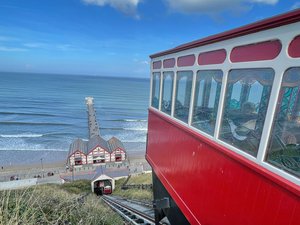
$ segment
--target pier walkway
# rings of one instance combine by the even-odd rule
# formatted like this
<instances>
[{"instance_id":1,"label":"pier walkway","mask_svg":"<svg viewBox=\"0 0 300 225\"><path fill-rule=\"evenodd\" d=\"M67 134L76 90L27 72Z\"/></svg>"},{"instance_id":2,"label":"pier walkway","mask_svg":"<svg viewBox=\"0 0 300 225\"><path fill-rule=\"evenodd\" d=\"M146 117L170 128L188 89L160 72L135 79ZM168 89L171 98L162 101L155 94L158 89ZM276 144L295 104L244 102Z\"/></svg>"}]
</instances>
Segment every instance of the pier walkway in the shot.
<instances>
[{"instance_id":1,"label":"pier walkway","mask_svg":"<svg viewBox=\"0 0 300 225\"><path fill-rule=\"evenodd\" d=\"M94 108L93 97L87 97L85 98L87 106L88 120L89 135L89 139L93 138L92 137L97 135L100 136L99 126L96 117L96 112Z\"/></svg>"}]
</instances>

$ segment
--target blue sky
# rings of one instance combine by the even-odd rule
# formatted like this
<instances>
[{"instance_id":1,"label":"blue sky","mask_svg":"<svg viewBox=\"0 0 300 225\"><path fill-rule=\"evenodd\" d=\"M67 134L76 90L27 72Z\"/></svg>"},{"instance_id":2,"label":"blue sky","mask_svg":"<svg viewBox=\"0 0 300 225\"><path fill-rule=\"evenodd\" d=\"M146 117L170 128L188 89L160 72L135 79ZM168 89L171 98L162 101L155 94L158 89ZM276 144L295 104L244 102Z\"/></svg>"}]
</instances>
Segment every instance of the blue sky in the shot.
<instances>
[{"instance_id":1,"label":"blue sky","mask_svg":"<svg viewBox=\"0 0 300 225\"><path fill-rule=\"evenodd\" d=\"M51 73L68 74L79 74L113 76L149 77L149 55L191 41L228 30L295 9L300 7L300 1L286 0L0 0L0 71L17 72Z\"/></svg>"}]
</instances>

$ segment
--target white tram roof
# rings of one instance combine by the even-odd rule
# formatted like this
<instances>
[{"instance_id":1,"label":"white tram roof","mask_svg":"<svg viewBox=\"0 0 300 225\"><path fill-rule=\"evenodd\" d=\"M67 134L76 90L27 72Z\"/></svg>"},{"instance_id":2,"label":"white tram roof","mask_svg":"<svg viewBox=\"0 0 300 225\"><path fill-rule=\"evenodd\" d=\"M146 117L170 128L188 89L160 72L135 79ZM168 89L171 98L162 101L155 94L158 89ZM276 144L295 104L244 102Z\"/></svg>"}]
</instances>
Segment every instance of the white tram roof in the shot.
<instances>
[{"instance_id":1,"label":"white tram roof","mask_svg":"<svg viewBox=\"0 0 300 225\"><path fill-rule=\"evenodd\" d=\"M190 42L176 47L171 49L154 54L149 56L151 59L175 53L194 48L226 40L254 33L261 31L278 27L293 23L300 21L300 9L297 9L290 12L273 17L266 19L244 26L231 30L201 39Z\"/></svg>"}]
</instances>

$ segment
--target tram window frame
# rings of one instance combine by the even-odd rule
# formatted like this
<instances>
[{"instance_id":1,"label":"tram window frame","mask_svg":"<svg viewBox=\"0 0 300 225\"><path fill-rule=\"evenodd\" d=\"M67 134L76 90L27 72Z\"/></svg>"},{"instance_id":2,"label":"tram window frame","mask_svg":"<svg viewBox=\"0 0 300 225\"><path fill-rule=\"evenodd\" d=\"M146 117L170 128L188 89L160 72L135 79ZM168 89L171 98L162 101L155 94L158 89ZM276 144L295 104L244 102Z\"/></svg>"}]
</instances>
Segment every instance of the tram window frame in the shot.
<instances>
[{"instance_id":1,"label":"tram window frame","mask_svg":"<svg viewBox=\"0 0 300 225\"><path fill-rule=\"evenodd\" d=\"M228 144L254 157L257 157L262 135L262 133L265 123L265 119L270 100L274 80L275 76L275 72L273 68L244 68L242 69L233 69L228 72L222 114L222 119L220 124L220 128L218 136L219 140ZM257 96L260 100L255 104L249 100L249 95L251 90L257 81L256 85L260 85L263 89L261 96ZM233 93L234 89L234 85L239 85L241 86L238 100L232 97L237 93Z\"/></svg>"},{"instance_id":2,"label":"tram window frame","mask_svg":"<svg viewBox=\"0 0 300 225\"><path fill-rule=\"evenodd\" d=\"M178 119L187 124L188 124L190 107L192 95L193 75L193 71L189 70L184 70L186 71L177 71L176 78L175 98L174 109L174 118ZM181 87L183 86L179 84L180 80L185 77L187 77L186 83L185 85L185 89L183 90L184 96L178 96L179 92L181 92ZM182 97L184 98L183 102L182 102L177 98Z\"/></svg>"},{"instance_id":3,"label":"tram window frame","mask_svg":"<svg viewBox=\"0 0 300 225\"><path fill-rule=\"evenodd\" d=\"M161 73L159 72L155 72L153 73L152 74L152 85L151 102L151 106L154 108L159 109L160 102L161 82ZM155 79L156 76L159 79ZM156 91L158 88L158 92ZM156 98L158 99L153 99ZM156 100L157 102L154 101ZM157 85L158 83L158 87ZM156 95L157 93L157 97Z\"/></svg>"},{"instance_id":4,"label":"tram window frame","mask_svg":"<svg viewBox=\"0 0 300 225\"><path fill-rule=\"evenodd\" d=\"M194 101L193 105L192 114L191 126L212 136L213 136L215 131L219 106L220 97L221 95L222 81L224 74L222 70L218 69L212 70L201 70L197 71L195 83L195 89L193 94L194 96ZM213 106L210 105L213 104Z\"/></svg>"},{"instance_id":5,"label":"tram window frame","mask_svg":"<svg viewBox=\"0 0 300 225\"><path fill-rule=\"evenodd\" d=\"M162 94L161 107L161 111L169 115L171 115L173 102L173 95L174 89L173 91L174 81L174 72L172 71L165 71L167 72L163 72L162 81ZM170 84L171 82L170 87L166 86L167 83L166 80L168 77L169 76L171 77ZM166 99L165 93L168 93L169 95L169 99Z\"/></svg>"},{"instance_id":6,"label":"tram window frame","mask_svg":"<svg viewBox=\"0 0 300 225\"><path fill-rule=\"evenodd\" d=\"M284 72L280 87L279 97L272 124L272 126L264 160L267 163L300 179L300 67L290 67Z\"/></svg>"}]
</instances>

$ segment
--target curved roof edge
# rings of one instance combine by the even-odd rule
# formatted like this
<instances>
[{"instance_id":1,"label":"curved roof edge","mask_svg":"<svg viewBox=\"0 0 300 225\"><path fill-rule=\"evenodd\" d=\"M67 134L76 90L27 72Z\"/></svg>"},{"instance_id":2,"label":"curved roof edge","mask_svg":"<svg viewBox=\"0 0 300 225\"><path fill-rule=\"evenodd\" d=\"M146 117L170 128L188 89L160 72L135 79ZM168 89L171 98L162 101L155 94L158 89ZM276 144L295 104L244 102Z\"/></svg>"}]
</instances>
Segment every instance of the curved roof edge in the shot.
<instances>
[{"instance_id":1,"label":"curved roof edge","mask_svg":"<svg viewBox=\"0 0 300 225\"><path fill-rule=\"evenodd\" d=\"M232 30L227 31L204 38L181 45L171 49L154 54L150 55L151 59L162 56L178 52L213 43L226 40L233 38L250 34L265 30L274 28L293 23L300 21L300 9L296 9L287 13L282 14L272 17L240 27Z\"/></svg>"}]
</instances>

